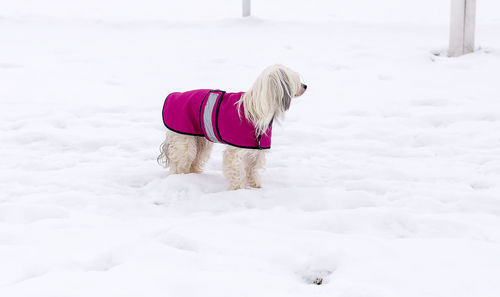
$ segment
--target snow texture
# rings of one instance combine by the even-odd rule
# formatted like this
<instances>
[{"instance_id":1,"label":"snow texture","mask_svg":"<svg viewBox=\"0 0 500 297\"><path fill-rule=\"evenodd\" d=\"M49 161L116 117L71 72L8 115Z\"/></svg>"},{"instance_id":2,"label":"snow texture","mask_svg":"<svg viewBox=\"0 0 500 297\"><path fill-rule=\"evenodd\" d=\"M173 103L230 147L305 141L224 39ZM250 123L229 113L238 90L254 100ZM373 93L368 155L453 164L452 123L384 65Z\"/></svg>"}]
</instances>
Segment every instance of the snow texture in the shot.
<instances>
[{"instance_id":1,"label":"snow texture","mask_svg":"<svg viewBox=\"0 0 500 297\"><path fill-rule=\"evenodd\" d=\"M477 52L458 58L447 58L449 1L276 1L252 1L253 18L240 18L241 1L34 1L2 1L0 27L0 297L210 296L467 297L499 297L500 291L500 22L498 1L478 2ZM161 118L162 101L167 93L206 87L245 92L265 65L282 63L300 72L309 87L305 95L294 101L285 121L273 130L273 145L263 176L263 189L228 191L221 170L223 145L216 145L205 174L169 176L155 161L165 130Z\"/></svg>"}]
</instances>

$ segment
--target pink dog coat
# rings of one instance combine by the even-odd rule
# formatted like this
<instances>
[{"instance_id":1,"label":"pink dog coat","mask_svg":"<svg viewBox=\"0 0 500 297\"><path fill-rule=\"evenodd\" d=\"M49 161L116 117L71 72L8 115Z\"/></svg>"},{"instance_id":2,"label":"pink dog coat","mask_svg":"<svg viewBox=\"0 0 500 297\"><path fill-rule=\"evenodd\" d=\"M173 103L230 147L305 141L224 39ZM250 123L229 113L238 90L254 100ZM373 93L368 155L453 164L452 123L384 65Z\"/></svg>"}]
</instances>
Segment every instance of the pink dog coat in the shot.
<instances>
[{"instance_id":1,"label":"pink dog coat","mask_svg":"<svg viewBox=\"0 0 500 297\"><path fill-rule=\"evenodd\" d=\"M236 147L252 149L269 149L271 145L272 123L263 135L260 136L256 135L256 128L244 115L244 108L242 104L239 113L237 103L244 92L234 93L229 93L219 90L200 89L191 91L171 93L166 97L163 108L163 121L166 127L175 132L183 134L206 137L209 141L231 145Z\"/></svg>"}]
</instances>

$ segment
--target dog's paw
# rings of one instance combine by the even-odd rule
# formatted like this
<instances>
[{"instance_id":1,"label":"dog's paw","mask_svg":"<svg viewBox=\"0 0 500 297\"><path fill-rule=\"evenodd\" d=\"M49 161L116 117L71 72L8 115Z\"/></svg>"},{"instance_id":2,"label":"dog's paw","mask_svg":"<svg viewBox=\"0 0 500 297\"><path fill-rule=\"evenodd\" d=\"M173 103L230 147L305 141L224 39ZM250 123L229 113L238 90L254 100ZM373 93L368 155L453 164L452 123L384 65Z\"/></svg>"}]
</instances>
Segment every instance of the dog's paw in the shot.
<instances>
[{"instance_id":1,"label":"dog's paw","mask_svg":"<svg viewBox=\"0 0 500 297\"><path fill-rule=\"evenodd\" d=\"M230 185L228 189L230 190L234 190L245 189L245 187L241 185Z\"/></svg>"},{"instance_id":2,"label":"dog's paw","mask_svg":"<svg viewBox=\"0 0 500 297\"><path fill-rule=\"evenodd\" d=\"M198 168L191 168L189 173L199 174L203 173L203 170Z\"/></svg>"},{"instance_id":3,"label":"dog's paw","mask_svg":"<svg viewBox=\"0 0 500 297\"><path fill-rule=\"evenodd\" d=\"M249 183L249 187L254 188L262 188L261 184L259 183Z\"/></svg>"}]
</instances>

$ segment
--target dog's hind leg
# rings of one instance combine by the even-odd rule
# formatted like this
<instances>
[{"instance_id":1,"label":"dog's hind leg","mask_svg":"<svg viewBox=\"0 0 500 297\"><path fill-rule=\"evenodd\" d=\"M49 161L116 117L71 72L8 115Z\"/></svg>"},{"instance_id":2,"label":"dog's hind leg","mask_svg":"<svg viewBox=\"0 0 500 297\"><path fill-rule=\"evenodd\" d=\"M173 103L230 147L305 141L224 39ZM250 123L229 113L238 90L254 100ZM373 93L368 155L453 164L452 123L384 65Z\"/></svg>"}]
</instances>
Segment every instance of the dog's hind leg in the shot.
<instances>
[{"instance_id":1,"label":"dog's hind leg","mask_svg":"<svg viewBox=\"0 0 500 297\"><path fill-rule=\"evenodd\" d=\"M203 172L203 168L210 155L213 144L213 143L209 141L203 137L196 137L196 143L197 151L196 156L194 160L191 165L190 172L193 173L199 173Z\"/></svg>"},{"instance_id":2,"label":"dog's hind leg","mask_svg":"<svg viewBox=\"0 0 500 297\"><path fill-rule=\"evenodd\" d=\"M232 147L228 147L225 151L223 157L223 171L226 178L229 182L231 190L241 189L246 187L245 159L245 149L243 149Z\"/></svg>"},{"instance_id":3,"label":"dog's hind leg","mask_svg":"<svg viewBox=\"0 0 500 297\"><path fill-rule=\"evenodd\" d=\"M166 139L162 146L162 150L160 155L158 158L159 162L166 167L170 167L169 174L190 173L191 166L197 155L197 149L196 136L192 136L180 134L174 132L168 131Z\"/></svg>"},{"instance_id":4,"label":"dog's hind leg","mask_svg":"<svg viewBox=\"0 0 500 297\"><path fill-rule=\"evenodd\" d=\"M263 168L265 163L265 151L255 150L246 154L246 177L247 183L250 187L257 188L261 188L260 178L258 170Z\"/></svg>"}]
</instances>

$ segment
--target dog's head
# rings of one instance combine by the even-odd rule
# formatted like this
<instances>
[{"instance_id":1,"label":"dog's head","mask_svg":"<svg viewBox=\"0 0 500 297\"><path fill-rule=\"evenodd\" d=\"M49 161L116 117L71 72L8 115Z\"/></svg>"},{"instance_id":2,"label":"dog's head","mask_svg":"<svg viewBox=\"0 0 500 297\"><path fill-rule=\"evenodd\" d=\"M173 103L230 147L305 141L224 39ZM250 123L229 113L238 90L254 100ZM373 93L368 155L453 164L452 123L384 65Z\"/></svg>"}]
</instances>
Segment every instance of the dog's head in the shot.
<instances>
[{"instance_id":1,"label":"dog's head","mask_svg":"<svg viewBox=\"0 0 500 297\"><path fill-rule=\"evenodd\" d=\"M292 98L300 96L304 93L308 86L302 83L301 82L300 75L296 72L285 66L277 64L267 67L258 78L256 84L265 88L268 95L267 98L274 107L275 113L284 113L290 106ZM275 116L281 116L281 114L277 114Z\"/></svg>"},{"instance_id":2,"label":"dog's head","mask_svg":"<svg viewBox=\"0 0 500 297\"><path fill-rule=\"evenodd\" d=\"M277 64L267 67L260 75L255 82L251 90L245 94L244 102L245 110L245 114L256 126L260 133L266 130L272 120L282 118L284 114L290 107L292 98L300 96L306 91L307 85L303 84L298 73L285 66Z\"/></svg>"}]
</instances>

